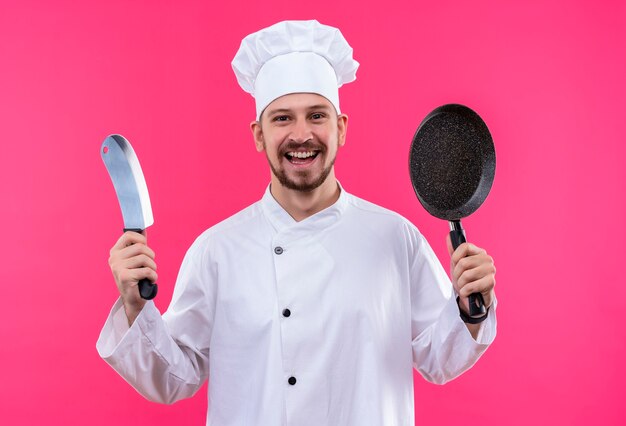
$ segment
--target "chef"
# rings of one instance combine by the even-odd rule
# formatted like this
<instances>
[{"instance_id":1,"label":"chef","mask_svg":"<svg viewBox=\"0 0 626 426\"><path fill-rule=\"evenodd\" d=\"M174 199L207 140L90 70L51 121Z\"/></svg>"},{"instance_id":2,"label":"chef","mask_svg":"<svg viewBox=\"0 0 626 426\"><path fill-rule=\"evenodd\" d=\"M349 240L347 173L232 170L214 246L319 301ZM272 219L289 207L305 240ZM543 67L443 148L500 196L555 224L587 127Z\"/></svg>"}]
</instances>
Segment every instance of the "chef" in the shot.
<instances>
[{"instance_id":1,"label":"chef","mask_svg":"<svg viewBox=\"0 0 626 426\"><path fill-rule=\"evenodd\" d=\"M267 157L271 173L270 184L259 201L201 234L184 257L169 308L162 317L153 302L139 298L136 282L143 278L157 280L155 257L144 235L126 232L112 248L109 263L120 293L96 345L101 356L127 381L149 400L168 404L191 396L209 379L208 426L249 425L414 425L413 367L428 381L443 384L472 367L496 336L494 260L482 249L466 243L451 253L451 281L418 229L400 215L351 195L335 178L334 164L337 153L345 143L349 117L341 112L337 88L354 80L358 64L352 57L352 50L338 29L312 21L284 21L245 37L232 63L239 85L254 96L257 111L251 129L256 149ZM468 315L468 295L480 291L489 310L479 318Z\"/></svg>"}]
</instances>

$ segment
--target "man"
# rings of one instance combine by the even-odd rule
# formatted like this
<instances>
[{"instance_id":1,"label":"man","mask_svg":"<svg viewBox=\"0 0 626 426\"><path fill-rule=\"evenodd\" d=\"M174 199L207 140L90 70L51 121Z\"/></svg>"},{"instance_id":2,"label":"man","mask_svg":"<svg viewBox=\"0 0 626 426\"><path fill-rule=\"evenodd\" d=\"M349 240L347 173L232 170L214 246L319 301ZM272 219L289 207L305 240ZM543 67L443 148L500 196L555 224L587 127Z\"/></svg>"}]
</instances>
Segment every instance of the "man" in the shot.
<instances>
[{"instance_id":1,"label":"man","mask_svg":"<svg viewBox=\"0 0 626 426\"><path fill-rule=\"evenodd\" d=\"M412 224L398 215L348 194L335 179L334 162L339 148L345 145L348 117L339 110L338 86L354 80L358 63L352 59L352 50L338 30L312 21L286 21L247 36L232 63L240 85L255 96L257 117L250 125L257 150L265 153L271 170L271 183L260 201L206 231L196 240L184 258L169 309L162 318L153 303L140 299L135 285L142 277L157 281L155 257L144 236L126 232L111 250L110 265L121 295L98 340L99 354L146 398L166 404L190 396L209 378L208 425L414 425L412 368L416 368L427 380L442 384L471 367L495 337L494 264L485 251L470 244L462 244L451 256L452 285L426 241ZM459 309L468 320L468 295L480 291L490 311L472 324L463 323Z\"/></svg>"}]
</instances>

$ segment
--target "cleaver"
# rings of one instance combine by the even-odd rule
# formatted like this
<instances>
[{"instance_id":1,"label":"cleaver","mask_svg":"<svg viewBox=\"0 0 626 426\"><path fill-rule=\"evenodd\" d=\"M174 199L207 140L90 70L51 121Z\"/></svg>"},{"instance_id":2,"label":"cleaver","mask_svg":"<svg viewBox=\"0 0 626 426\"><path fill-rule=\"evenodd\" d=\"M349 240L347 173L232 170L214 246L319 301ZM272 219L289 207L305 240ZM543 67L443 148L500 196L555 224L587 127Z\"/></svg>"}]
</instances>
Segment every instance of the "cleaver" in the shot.
<instances>
[{"instance_id":1,"label":"cleaver","mask_svg":"<svg viewBox=\"0 0 626 426\"><path fill-rule=\"evenodd\" d=\"M112 134L106 138L102 144L100 153L115 189L122 213L124 224L124 232L128 231L141 232L154 223L150 201L146 183L137 157L129 141L120 134ZM156 283L152 283L147 279L143 279L138 282L138 287L140 295L143 299L150 300L156 296L158 288Z\"/></svg>"}]
</instances>

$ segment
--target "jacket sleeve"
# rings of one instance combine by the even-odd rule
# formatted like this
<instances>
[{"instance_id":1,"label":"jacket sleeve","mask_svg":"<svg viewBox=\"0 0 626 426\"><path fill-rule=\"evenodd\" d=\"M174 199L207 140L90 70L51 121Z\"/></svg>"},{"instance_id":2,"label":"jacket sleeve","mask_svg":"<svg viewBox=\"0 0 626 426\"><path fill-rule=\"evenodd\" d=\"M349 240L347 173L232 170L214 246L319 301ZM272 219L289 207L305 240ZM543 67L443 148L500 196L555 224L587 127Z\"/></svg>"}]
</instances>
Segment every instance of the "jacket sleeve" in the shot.
<instances>
[{"instance_id":1,"label":"jacket sleeve","mask_svg":"<svg viewBox=\"0 0 626 426\"><path fill-rule=\"evenodd\" d=\"M152 301L148 301L132 325L129 328L122 301L118 300L113 307L96 344L100 356L143 396L152 401L169 404L184 398L191 397L203 384L209 374L209 348L214 312L214 299L211 291L215 284L214 274L208 269L205 251L196 240L185 257L177 281L172 300L167 312L162 316Z\"/></svg>"},{"instance_id":2,"label":"jacket sleeve","mask_svg":"<svg viewBox=\"0 0 626 426\"><path fill-rule=\"evenodd\" d=\"M412 344L414 366L426 380L438 384L443 384L455 378L473 366L496 337L496 300L490 308L488 318L482 322L476 341L472 336L459 315L459 310L451 282L425 238L413 227L410 231L410 245L409 252L412 257L410 265L411 293Z\"/></svg>"}]
</instances>

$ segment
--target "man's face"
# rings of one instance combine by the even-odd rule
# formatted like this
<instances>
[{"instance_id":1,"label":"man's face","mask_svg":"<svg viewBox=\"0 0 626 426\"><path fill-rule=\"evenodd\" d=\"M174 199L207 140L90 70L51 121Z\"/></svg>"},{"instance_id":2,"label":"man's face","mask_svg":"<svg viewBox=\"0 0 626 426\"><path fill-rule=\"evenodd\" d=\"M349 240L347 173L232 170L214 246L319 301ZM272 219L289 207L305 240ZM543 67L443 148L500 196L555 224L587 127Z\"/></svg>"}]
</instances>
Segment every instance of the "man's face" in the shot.
<instances>
[{"instance_id":1,"label":"man's face","mask_svg":"<svg viewBox=\"0 0 626 426\"><path fill-rule=\"evenodd\" d=\"M258 151L265 151L273 176L284 187L298 191L309 192L320 186L332 172L338 148L344 145L347 125L347 116L343 115L338 116L334 107L327 99L317 94L297 93L283 96L275 100L266 107L259 122L253 122L251 126L255 139L255 143Z\"/></svg>"}]
</instances>

